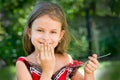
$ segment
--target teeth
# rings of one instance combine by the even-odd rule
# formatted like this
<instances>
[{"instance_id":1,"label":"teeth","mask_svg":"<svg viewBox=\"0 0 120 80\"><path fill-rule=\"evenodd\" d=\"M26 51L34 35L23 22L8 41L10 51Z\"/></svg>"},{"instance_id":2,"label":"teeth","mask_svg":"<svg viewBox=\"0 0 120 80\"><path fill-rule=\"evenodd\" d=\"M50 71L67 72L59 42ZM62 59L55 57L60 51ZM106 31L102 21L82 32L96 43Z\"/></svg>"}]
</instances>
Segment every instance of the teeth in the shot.
<instances>
[{"instance_id":1,"label":"teeth","mask_svg":"<svg viewBox=\"0 0 120 80\"><path fill-rule=\"evenodd\" d=\"M46 44L44 43L48 44L52 44L53 43L42 42L38 42L41 44Z\"/></svg>"}]
</instances>

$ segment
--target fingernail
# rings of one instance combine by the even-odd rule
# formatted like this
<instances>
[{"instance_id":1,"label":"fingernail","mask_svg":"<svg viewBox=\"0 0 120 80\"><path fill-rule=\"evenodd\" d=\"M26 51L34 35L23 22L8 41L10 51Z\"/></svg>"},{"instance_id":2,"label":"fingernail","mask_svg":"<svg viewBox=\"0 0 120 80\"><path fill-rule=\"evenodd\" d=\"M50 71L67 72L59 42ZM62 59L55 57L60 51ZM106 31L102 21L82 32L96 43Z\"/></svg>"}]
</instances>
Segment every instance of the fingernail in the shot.
<instances>
[{"instance_id":1,"label":"fingernail","mask_svg":"<svg viewBox=\"0 0 120 80\"><path fill-rule=\"evenodd\" d=\"M88 58L91 60L93 58L89 56Z\"/></svg>"},{"instance_id":2,"label":"fingernail","mask_svg":"<svg viewBox=\"0 0 120 80\"><path fill-rule=\"evenodd\" d=\"M90 55L88 58L90 59Z\"/></svg>"},{"instance_id":3,"label":"fingernail","mask_svg":"<svg viewBox=\"0 0 120 80\"><path fill-rule=\"evenodd\" d=\"M97 55L95 54L92 56L95 58L97 58Z\"/></svg>"}]
</instances>

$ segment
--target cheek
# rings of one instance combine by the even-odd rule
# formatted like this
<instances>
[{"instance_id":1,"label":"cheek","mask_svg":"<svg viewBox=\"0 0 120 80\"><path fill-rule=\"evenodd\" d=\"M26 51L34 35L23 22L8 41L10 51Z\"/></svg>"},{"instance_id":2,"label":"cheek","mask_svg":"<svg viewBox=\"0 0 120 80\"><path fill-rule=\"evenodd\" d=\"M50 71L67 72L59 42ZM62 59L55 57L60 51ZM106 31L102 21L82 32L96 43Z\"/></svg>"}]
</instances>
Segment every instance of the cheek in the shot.
<instances>
[{"instance_id":1,"label":"cheek","mask_svg":"<svg viewBox=\"0 0 120 80\"><path fill-rule=\"evenodd\" d=\"M58 42L57 42L53 44L54 49L58 44Z\"/></svg>"},{"instance_id":2,"label":"cheek","mask_svg":"<svg viewBox=\"0 0 120 80\"><path fill-rule=\"evenodd\" d=\"M54 48L58 45L59 41L59 37L54 37L56 36L52 37L52 41L54 42L53 46Z\"/></svg>"},{"instance_id":3,"label":"cheek","mask_svg":"<svg viewBox=\"0 0 120 80\"><path fill-rule=\"evenodd\" d=\"M36 41L35 43L35 38L34 37L36 36L31 36L31 41L35 48Z\"/></svg>"},{"instance_id":4,"label":"cheek","mask_svg":"<svg viewBox=\"0 0 120 80\"><path fill-rule=\"evenodd\" d=\"M37 44L37 41L39 37L39 35L35 34L36 35L32 34L31 37L31 41L34 46L38 45Z\"/></svg>"}]
</instances>

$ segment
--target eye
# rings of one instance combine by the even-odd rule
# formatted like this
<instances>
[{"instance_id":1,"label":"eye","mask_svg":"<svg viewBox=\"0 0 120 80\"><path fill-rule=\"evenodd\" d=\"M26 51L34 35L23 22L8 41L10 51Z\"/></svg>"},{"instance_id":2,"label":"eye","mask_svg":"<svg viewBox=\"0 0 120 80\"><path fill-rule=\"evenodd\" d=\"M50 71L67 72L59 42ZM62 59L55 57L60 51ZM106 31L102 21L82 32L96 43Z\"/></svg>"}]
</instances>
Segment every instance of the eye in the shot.
<instances>
[{"instance_id":1,"label":"eye","mask_svg":"<svg viewBox=\"0 0 120 80\"><path fill-rule=\"evenodd\" d=\"M39 32L43 32L44 31L40 29L36 30Z\"/></svg>"},{"instance_id":2,"label":"eye","mask_svg":"<svg viewBox=\"0 0 120 80\"><path fill-rule=\"evenodd\" d=\"M51 33L58 33L55 31L51 31Z\"/></svg>"}]
</instances>

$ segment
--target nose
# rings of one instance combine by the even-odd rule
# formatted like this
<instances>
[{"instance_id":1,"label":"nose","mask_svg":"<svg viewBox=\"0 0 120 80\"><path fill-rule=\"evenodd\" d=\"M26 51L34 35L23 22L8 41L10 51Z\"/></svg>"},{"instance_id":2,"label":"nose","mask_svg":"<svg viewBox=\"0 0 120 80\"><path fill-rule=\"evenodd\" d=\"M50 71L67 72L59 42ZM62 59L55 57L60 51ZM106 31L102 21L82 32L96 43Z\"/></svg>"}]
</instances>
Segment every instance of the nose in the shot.
<instances>
[{"instance_id":1,"label":"nose","mask_svg":"<svg viewBox=\"0 0 120 80\"><path fill-rule=\"evenodd\" d=\"M49 33L44 33L42 37L42 38L45 42L49 42L50 41L50 37Z\"/></svg>"}]
</instances>

